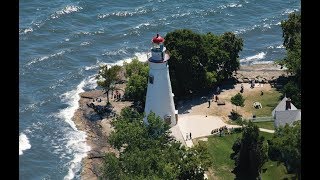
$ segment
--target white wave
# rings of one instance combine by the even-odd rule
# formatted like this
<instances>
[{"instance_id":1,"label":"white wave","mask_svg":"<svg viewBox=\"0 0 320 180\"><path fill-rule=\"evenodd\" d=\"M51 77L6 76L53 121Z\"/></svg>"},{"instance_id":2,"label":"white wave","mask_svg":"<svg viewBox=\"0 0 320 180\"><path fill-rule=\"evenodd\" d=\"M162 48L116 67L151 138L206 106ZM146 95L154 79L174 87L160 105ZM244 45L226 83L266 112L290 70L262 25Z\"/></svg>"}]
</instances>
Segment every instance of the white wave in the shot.
<instances>
[{"instance_id":1,"label":"white wave","mask_svg":"<svg viewBox=\"0 0 320 180\"><path fill-rule=\"evenodd\" d=\"M224 9L229 7L233 7L231 8L236 7L242 7L242 4L232 3L230 3L226 5L222 5L217 8L222 9Z\"/></svg>"},{"instance_id":2,"label":"white wave","mask_svg":"<svg viewBox=\"0 0 320 180\"><path fill-rule=\"evenodd\" d=\"M21 111L23 112L30 111L34 111L39 108L38 107L36 104L36 103L33 103L28 105Z\"/></svg>"},{"instance_id":3,"label":"white wave","mask_svg":"<svg viewBox=\"0 0 320 180\"><path fill-rule=\"evenodd\" d=\"M187 16L191 14L190 12L186 12L186 13L179 14L181 13L171 15L172 18L177 18Z\"/></svg>"},{"instance_id":4,"label":"white wave","mask_svg":"<svg viewBox=\"0 0 320 180\"><path fill-rule=\"evenodd\" d=\"M281 22L278 22L274 25L281 25Z\"/></svg>"},{"instance_id":5,"label":"white wave","mask_svg":"<svg viewBox=\"0 0 320 180\"><path fill-rule=\"evenodd\" d=\"M150 26L150 23L143 23L138 25L133 29L139 29L144 26Z\"/></svg>"},{"instance_id":6,"label":"white wave","mask_svg":"<svg viewBox=\"0 0 320 180\"><path fill-rule=\"evenodd\" d=\"M285 15L295 12L299 11L299 9L287 9L280 15Z\"/></svg>"},{"instance_id":7,"label":"white wave","mask_svg":"<svg viewBox=\"0 0 320 180\"><path fill-rule=\"evenodd\" d=\"M148 60L148 56L149 58L151 54L149 53L136 53L135 52L134 57L137 57L140 62L146 62ZM118 65L122 66L124 62L129 63L132 61L133 57L129 58L128 58L121 60L117 61L116 63L109 63L107 64L114 65Z\"/></svg>"},{"instance_id":8,"label":"white wave","mask_svg":"<svg viewBox=\"0 0 320 180\"><path fill-rule=\"evenodd\" d=\"M31 148L31 145L28 138L27 137L24 133L20 133L19 138L19 155L22 155L23 154L23 150L24 151Z\"/></svg>"},{"instance_id":9,"label":"white wave","mask_svg":"<svg viewBox=\"0 0 320 180\"><path fill-rule=\"evenodd\" d=\"M68 150L70 150L74 155L73 159L68 163L67 164L69 168L68 173L64 178L65 180L69 180L74 179L75 175L81 168L81 162L83 158L87 156L87 152L91 150L91 147L87 145L85 140L86 136L85 132L78 131L76 132L72 132L68 133L69 140L66 146Z\"/></svg>"},{"instance_id":10,"label":"white wave","mask_svg":"<svg viewBox=\"0 0 320 180\"><path fill-rule=\"evenodd\" d=\"M265 28L270 29L271 27L271 25L266 23L267 24L263 24L263 28Z\"/></svg>"},{"instance_id":11,"label":"white wave","mask_svg":"<svg viewBox=\"0 0 320 180\"><path fill-rule=\"evenodd\" d=\"M276 25L278 25L278 23L268 23L264 22L267 20L262 20L263 24L262 25L258 25L256 24L251 27L243 28L239 29L234 31L235 34L242 34L246 32L254 30L258 28L259 28L263 31L265 31L272 28L271 27L271 26Z\"/></svg>"},{"instance_id":12,"label":"white wave","mask_svg":"<svg viewBox=\"0 0 320 180\"><path fill-rule=\"evenodd\" d=\"M275 48L281 49L286 47L283 46L283 44L280 45Z\"/></svg>"},{"instance_id":13,"label":"white wave","mask_svg":"<svg viewBox=\"0 0 320 180\"><path fill-rule=\"evenodd\" d=\"M102 54L102 55L113 56L123 54L127 54L127 52L125 48L120 48L122 49L119 49L115 51L109 51Z\"/></svg>"},{"instance_id":14,"label":"white wave","mask_svg":"<svg viewBox=\"0 0 320 180\"><path fill-rule=\"evenodd\" d=\"M40 122L35 122L37 123L31 123L33 124L24 131L26 134L31 134L36 130L42 130L43 126L44 125Z\"/></svg>"},{"instance_id":15,"label":"white wave","mask_svg":"<svg viewBox=\"0 0 320 180\"><path fill-rule=\"evenodd\" d=\"M79 45L84 46L91 44L90 42L83 42Z\"/></svg>"},{"instance_id":16,"label":"white wave","mask_svg":"<svg viewBox=\"0 0 320 180\"><path fill-rule=\"evenodd\" d=\"M136 15L140 15L145 14L152 11L156 11L158 9L154 8L150 9L146 9L145 7L139 7L137 8L132 11L120 11L109 13L104 14L100 14L98 15L98 19L101 19L113 16L122 17L132 16Z\"/></svg>"},{"instance_id":17,"label":"white wave","mask_svg":"<svg viewBox=\"0 0 320 180\"><path fill-rule=\"evenodd\" d=\"M30 32L33 32L34 29L31 27L24 29L19 29L19 34L26 34Z\"/></svg>"},{"instance_id":18,"label":"white wave","mask_svg":"<svg viewBox=\"0 0 320 180\"><path fill-rule=\"evenodd\" d=\"M28 63L26 64L29 65L30 65L34 63L40 62L47 59L54 57L60 56L66 53L67 52L71 52L71 50L62 50L58 52L50 55L48 56L44 56L39 58L35 58L35 59Z\"/></svg>"},{"instance_id":19,"label":"white wave","mask_svg":"<svg viewBox=\"0 0 320 180\"><path fill-rule=\"evenodd\" d=\"M245 62L256 61L262 59L264 59L266 55L266 53L262 52L261 52L257 54L252 56L247 57L243 59L240 59L240 62Z\"/></svg>"},{"instance_id":20,"label":"white wave","mask_svg":"<svg viewBox=\"0 0 320 180\"><path fill-rule=\"evenodd\" d=\"M61 10L57 11L53 14L51 16L52 19L58 18L62 15L67 14L69 14L73 12L76 12L83 9L82 7L78 6L70 5L68 5Z\"/></svg>"},{"instance_id":21,"label":"white wave","mask_svg":"<svg viewBox=\"0 0 320 180\"><path fill-rule=\"evenodd\" d=\"M97 85L97 81L95 77L97 76L93 75L91 76L89 76L88 79L86 86L87 88L92 89L96 89Z\"/></svg>"},{"instance_id":22,"label":"white wave","mask_svg":"<svg viewBox=\"0 0 320 180\"><path fill-rule=\"evenodd\" d=\"M252 64L272 64L275 62L273 61L254 61L256 62L252 62Z\"/></svg>"},{"instance_id":23,"label":"white wave","mask_svg":"<svg viewBox=\"0 0 320 180\"><path fill-rule=\"evenodd\" d=\"M66 37L65 41L69 41L71 39L67 38Z\"/></svg>"},{"instance_id":24,"label":"white wave","mask_svg":"<svg viewBox=\"0 0 320 180\"><path fill-rule=\"evenodd\" d=\"M90 32L83 31L75 33L75 35L91 35L91 33Z\"/></svg>"},{"instance_id":25,"label":"white wave","mask_svg":"<svg viewBox=\"0 0 320 180\"><path fill-rule=\"evenodd\" d=\"M85 132L77 130L75 123L71 120L75 112L79 107L78 100L79 102L80 98L79 93L84 92L84 87L89 86L93 83L93 76L92 76L85 79L78 85L76 89L69 91L65 93L60 96L61 100L65 103L69 105L67 108L63 109L58 112L57 117L58 117L68 123L74 131L71 131L66 134L66 137L68 137L67 149L73 154L74 154L73 160L72 160L68 163L69 167L68 174L63 178L68 180L73 179L76 173L80 170L82 157L83 158L87 156L87 152L90 151L91 147L86 144L86 136Z\"/></svg>"}]
</instances>

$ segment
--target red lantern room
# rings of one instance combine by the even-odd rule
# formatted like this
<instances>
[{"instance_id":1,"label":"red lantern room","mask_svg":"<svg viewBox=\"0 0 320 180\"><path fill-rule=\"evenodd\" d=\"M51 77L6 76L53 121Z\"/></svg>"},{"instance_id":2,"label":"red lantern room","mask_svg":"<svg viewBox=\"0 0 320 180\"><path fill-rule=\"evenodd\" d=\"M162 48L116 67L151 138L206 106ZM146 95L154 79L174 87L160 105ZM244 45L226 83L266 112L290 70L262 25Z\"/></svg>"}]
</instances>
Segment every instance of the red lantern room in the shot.
<instances>
[{"instance_id":1,"label":"red lantern room","mask_svg":"<svg viewBox=\"0 0 320 180\"><path fill-rule=\"evenodd\" d=\"M153 36L152 42L153 48L154 50L158 49L158 50L162 51L163 48L164 38L162 37L158 34L154 37Z\"/></svg>"}]
</instances>

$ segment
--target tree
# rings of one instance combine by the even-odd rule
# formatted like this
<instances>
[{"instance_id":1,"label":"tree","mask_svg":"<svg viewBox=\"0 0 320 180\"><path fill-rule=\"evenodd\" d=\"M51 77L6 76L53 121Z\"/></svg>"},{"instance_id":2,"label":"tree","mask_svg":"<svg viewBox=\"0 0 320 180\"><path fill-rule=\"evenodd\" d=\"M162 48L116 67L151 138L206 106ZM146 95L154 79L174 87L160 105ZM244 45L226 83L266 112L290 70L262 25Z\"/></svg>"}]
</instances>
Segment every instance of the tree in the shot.
<instances>
[{"instance_id":1,"label":"tree","mask_svg":"<svg viewBox=\"0 0 320 180\"><path fill-rule=\"evenodd\" d=\"M143 114L139 114L136 110L129 108L124 108L121 112L120 116L113 120L112 123L114 130L110 135L108 140L110 144L120 152L118 157L108 152L105 157L102 170L104 178L117 179L186 179L203 179L203 174L209 165L207 147L204 145L196 146L187 150L181 143L176 141L170 134L169 127L160 117L156 117L154 113L150 113L148 116L148 126L143 121Z\"/></svg>"},{"instance_id":2,"label":"tree","mask_svg":"<svg viewBox=\"0 0 320 180\"><path fill-rule=\"evenodd\" d=\"M236 107L236 112L237 110L237 106L239 106L243 107L244 106L244 102L245 100L241 94L239 93L236 94L236 95L231 98L231 103L235 105Z\"/></svg>"},{"instance_id":3,"label":"tree","mask_svg":"<svg viewBox=\"0 0 320 180\"><path fill-rule=\"evenodd\" d=\"M109 68L108 67L107 65L102 65L104 66L100 66L98 75L96 77L98 86L100 86L106 91L107 97L107 102L109 105L109 91L115 89L114 84L118 81L120 80L119 72L121 71L121 66L115 65Z\"/></svg>"},{"instance_id":4,"label":"tree","mask_svg":"<svg viewBox=\"0 0 320 180\"><path fill-rule=\"evenodd\" d=\"M281 26L283 31L283 36L284 40L283 44L287 50L287 54L285 58L281 60L280 60L279 64L283 65L287 67L289 72L295 75L297 80L298 85L300 88L301 74L301 14L299 13L290 13L288 19L281 22Z\"/></svg>"},{"instance_id":5,"label":"tree","mask_svg":"<svg viewBox=\"0 0 320 180\"><path fill-rule=\"evenodd\" d=\"M283 31L283 36L284 40L283 44L286 48L288 50L294 50L297 48L293 47L297 44L301 44L301 14L299 13L290 13L288 19L281 22L281 26Z\"/></svg>"},{"instance_id":6,"label":"tree","mask_svg":"<svg viewBox=\"0 0 320 180\"><path fill-rule=\"evenodd\" d=\"M229 78L231 74L239 68L238 53L242 50L243 40L230 32L225 33L220 36L211 33L203 34L199 34L187 29L180 29L168 33L165 37L165 45L169 51L170 57L169 63L171 81L173 90L177 98L188 95L190 91L197 93L204 90L212 87L216 83L226 78Z\"/></svg>"},{"instance_id":7,"label":"tree","mask_svg":"<svg viewBox=\"0 0 320 180\"><path fill-rule=\"evenodd\" d=\"M239 53L242 49L243 45L243 40L240 38L236 37L236 36L234 33L230 32L226 32L221 36L220 47L222 49L227 53L227 57L219 66L220 70L222 74L225 78L229 78L232 74L232 72L237 71L240 67L239 57Z\"/></svg>"},{"instance_id":8,"label":"tree","mask_svg":"<svg viewBox=\"0 0 320 180\"><path fill-rule=\"evenodd\" d=\"M299 109L301 108L301 92L298 87L296 83L297 82L291 81L289 81L281 90L282 94L283 94L287 97L289 97L294 105Z\"/></svg>"},{"instance_id":9,"label":"tree","mask_svg":"<svg viewBox=\"0 0 320 180\"><path fill-rule=\"evenodd\" d=\"M271 160L274 160L279 161L284 163L287 168L288 172L293 172L297 175L298 179L301 179L301 121L295 121L291 127L287 123L284 127L280 127L276 129L273 137L271 141L267 142L269 143L269 156Z\"/></svg>"},{"instance_id":10,"label":"tree","mask_svg":"<svg viewBox=\"0 0 320 180\"><path fill-rule=\"evenodd\" d=\"M148 75L149 70L148 63L146 62L141 62L136 56L135 59L134 57L130 63L124 62L124 67L126 71L126 77L129 78L134 74L136 74L147 77Z\"/></svg>"},{"instance_id":11,"label":"tree","mask_svg":"<svg viewBox=\"0 0 320 180\"><path fill-rule=\"evenodd\" d=\"M124 66L126 70L126 75L129 79L125 90L125 95L127 99L131 99L132 100L136 103L140 103L143 108L145 103L146 98L147 86L147 82L148 78L149 68L147 63L141 62L136 58L135 58L129 63L124 63Z\"/></svg>"},{"instance_id":12,"label":"tree","mask_svg":"<svg viewBox=\"0 0 320 180\"><path fill-rule=\"evenodd\" d=\"M293 103L297 108L301 108L301 13L290 13L288 19L281 22L281 26L283 31L283 36L284 40L283 44L286 49L286 57L278 61L279 64L284 66L288 68L288 72L294 75L293 77L293 81L289 81L284 87L281 91L288 97L290 97Z\"/></svg>"},{"instance_id":13,"label":"tree","mask_svg":"<svg viewBox=\"0 0 320 180\"><path fill-rule=\"evenodd\" d=\"M178 97L189 94L189 91L198 92L201 88L199 87L204 87L206 85L204 83L206 78L205 63L207 57L204 48L203 41L200 34L198 34L190 30L184 29L169 32L165 37L165 47L169 50L170 58L168 62L170 70L170 76L173 90L176 96Z\"/></svg>"},{"instance_id":14,"label":"tree","mask_svg":"<svg viewBox=\"0 0 320 180\"><path fill-rule=\"evenodd\" d=\"M233 172L236 176L236 179L254 180L260 177L261 169L263 165L267 160L268 156L267 155L267 147L263 143L264 137L259 135L259 128L250 121L247 125L243 127L243 133L241 139L239 137L234 143L232 148L234 152L230 156L235 162L235 167Z\"/></svg>"}]
</instances>

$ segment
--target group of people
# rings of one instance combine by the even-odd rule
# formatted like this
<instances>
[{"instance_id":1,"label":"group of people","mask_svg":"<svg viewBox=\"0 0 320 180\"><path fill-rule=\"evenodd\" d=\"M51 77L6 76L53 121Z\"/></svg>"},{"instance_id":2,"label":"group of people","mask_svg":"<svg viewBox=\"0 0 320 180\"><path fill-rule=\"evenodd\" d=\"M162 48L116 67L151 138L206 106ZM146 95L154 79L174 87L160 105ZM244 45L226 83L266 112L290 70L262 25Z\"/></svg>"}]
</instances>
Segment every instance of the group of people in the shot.
<instances>
[{"instance_id":1,"label":"group of people","mask_svg":"<svg viewBox=\"0 0 320 180\"><path fill-rule=\"evenodd\" d=\"M222 127L215 129L211 131L211 134L214 134L219 132L220 136L221 136L223 131L228 130L227 126L222 126Z\"/></svg>"},{"instance_id":2,"label":"group of people","mask_svg":"<svg viewBox=\"0 0 320 180\"><path fill-rule=\"evenodd\" d=\"M112 96L114 97L114 101L119 100L121 100L121 94L117 89L115 93L114 96L112 91Z\"/></svg>"}]
</instances>

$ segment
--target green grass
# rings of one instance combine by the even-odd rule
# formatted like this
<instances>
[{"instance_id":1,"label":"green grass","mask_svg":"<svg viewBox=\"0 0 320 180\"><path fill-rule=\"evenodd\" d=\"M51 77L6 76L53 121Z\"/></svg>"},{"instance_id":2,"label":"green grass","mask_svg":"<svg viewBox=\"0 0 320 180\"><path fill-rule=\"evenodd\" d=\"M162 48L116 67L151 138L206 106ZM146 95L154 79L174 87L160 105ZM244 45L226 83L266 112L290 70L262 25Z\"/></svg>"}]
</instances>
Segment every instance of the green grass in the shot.
<instances>
[{"instance_id":1,"label":"green grass","mask_svg":"<svg viewBox=\"0 0 320 180\"><path fill-rule=\"evenodd\" d=\"M274 122L272 121L268 122L254 122L254 124L256 124L259 128L263 128L271 130L275 130L274 126Z\"/></svg>"},{"instance_id":2,"label":"green grass","mask_svg":"<svg viewBox=\"0 0 320 180\"><path fill-rule=\"evenodd\" d=\"M234 161L230 159L230 154L233 152L232 147L233 144L237 138L238 137L240 137L241 133L236 133L238 134L233 134L221 137L217 136L213 136L208 138L208 147L210 155L212 159L212 168L215 175L220 179L234 179L235 175L230 172L233 170L234 166Z\"/></svg>"},{"instance_id":3,"label":"green grass","mask_svg":"<svg viewBox=\"0 0 320 180\"><path fill-rule=\"evenodd\" d=\"M283 179L294 179L295 176L292 174L287 174L287 172L286 168L283 163L280 163L272 161L269 160L269 161L265 163L262 169L262 176L261 174L262 180L266 180Z\"/></svg>"},{"instance_id":4,"label":"green grass","mask_svg":"<svg viewBox=\"0 0 320 180\"><path fill-rule=\"evenodd\" d=\"M236 134L227 135L222 137L214 136L208 137L208 141L207 141L209 153L212 159L212 164L211 168L208 172L213 172L214 175L208 174L209 179L214 179L231 180L235 178L235 175L231 172L234 167L234 161L230 157L231 153L233 153L232 146L235 141L237 137L241 137L241 133L234 133ZM286 173L286 168L281 164L277 166L277 162L269 161L264 165L264 171L262 175L262 179L279 179L279 177L283 178L293 176ZM260 132L260 135L264 136L266 141L272 138L274 134L265 132Z\"/></svg>"},{"instance_id":5,"label":"green grass","mask_svg":"<svg viewBox=\"0 0 320 180\"><path fill-rule=\"evenodd\" d=\"M245 100L245 105L244 107L246 111L251 112L257 116L258 117L260 117L271 116L272 110L276 107L280 100L281 93L280 92L273 89L270 91L264 92L264 96L263 94L261 97L260 92L253 92L244 96ZM262 104L262 108L260 109L256 109L253 107L253 103L255 102L259 102Z\"/></svg>"}]
</instances>

